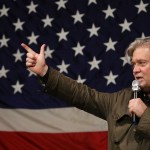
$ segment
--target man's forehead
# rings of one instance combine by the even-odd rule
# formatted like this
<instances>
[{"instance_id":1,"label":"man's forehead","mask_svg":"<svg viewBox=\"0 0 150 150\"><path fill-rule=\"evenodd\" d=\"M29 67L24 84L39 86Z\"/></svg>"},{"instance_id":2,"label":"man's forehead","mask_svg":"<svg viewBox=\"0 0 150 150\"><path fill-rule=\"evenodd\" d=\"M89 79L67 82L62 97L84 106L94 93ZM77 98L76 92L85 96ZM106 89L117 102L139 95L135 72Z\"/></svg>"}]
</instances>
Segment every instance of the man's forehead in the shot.
<instances>
[{"instance_id":1,"label":"man's forehead","mask_svg":"<svg viewBox=\"0 0 150 150\"><path fill-rule=\"evenodd\" d=\"M138 54L142 55L140 54L146 54L144 53L149 54L150 54L150 47L148 46L140 46L142 47L138 47L134 50L133 55Z\"/></svg>"}]
</instances>

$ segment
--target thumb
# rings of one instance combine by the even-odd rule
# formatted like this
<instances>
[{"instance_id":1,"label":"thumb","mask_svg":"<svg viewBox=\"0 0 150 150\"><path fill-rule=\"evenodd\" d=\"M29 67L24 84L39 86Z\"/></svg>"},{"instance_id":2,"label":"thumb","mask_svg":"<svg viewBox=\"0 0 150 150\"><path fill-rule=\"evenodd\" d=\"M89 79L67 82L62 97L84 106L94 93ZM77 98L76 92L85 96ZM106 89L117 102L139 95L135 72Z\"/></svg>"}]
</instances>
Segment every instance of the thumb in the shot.
<instances>
[{"instance_id":1,"label":"thumb","mask_svg":"<svg viewBox=\"0 0 150 150\"><path fill-rule=\"evenodd\" d=\"M46 45L44 44L43 44L40 49L40 55L41 53L44 57L45 53L45 49Z\"/></svg>"}]
</instances>

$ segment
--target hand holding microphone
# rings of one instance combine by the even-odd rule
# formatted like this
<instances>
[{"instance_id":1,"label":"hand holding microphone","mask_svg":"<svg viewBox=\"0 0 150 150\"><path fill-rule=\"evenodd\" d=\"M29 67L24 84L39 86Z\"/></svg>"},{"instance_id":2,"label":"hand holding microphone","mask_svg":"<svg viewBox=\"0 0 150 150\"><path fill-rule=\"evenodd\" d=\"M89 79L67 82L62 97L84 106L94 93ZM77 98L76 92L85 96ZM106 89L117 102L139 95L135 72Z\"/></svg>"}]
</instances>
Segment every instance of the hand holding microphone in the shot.
<instances>
[{"instance_id":1,"label":"hand holding microphone","mask_svg":"<svg viewBox=\"0 0 150 150\"><path fill-rule=\"evenodd\" d=\"M140 99L142 98L138 98L138 93L140 90L139 82L138 80L134 80L132 83L132 89L134 96L134 98L129 101L129 106L128 104L129 112L132 113L132 122L135 124L137 124L137 117L138 117L140 118L146 109L147 107L145 103Z\"/></svg>"}]
</instances>

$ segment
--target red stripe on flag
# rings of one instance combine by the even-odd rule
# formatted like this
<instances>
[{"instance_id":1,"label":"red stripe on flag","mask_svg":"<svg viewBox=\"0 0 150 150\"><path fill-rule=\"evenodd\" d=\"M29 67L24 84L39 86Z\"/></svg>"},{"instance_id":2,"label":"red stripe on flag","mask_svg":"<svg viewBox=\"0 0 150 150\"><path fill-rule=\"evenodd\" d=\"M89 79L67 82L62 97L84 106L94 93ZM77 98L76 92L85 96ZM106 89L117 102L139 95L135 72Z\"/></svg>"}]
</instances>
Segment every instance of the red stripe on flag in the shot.
<instances>
[{"instance_id":1,"label":"red stripe on flag","mask_svg":"<svg viewBox=\"0 0 150 150\"><path fill-rule=\"evenodd\" d=\"M107 142L108 136L107 131L105 132L94 132L66 133L37 133L17 132L0 132L0 149L15 150L61 150L106 150L108 149Z\"/></svg>"}]
</instances>

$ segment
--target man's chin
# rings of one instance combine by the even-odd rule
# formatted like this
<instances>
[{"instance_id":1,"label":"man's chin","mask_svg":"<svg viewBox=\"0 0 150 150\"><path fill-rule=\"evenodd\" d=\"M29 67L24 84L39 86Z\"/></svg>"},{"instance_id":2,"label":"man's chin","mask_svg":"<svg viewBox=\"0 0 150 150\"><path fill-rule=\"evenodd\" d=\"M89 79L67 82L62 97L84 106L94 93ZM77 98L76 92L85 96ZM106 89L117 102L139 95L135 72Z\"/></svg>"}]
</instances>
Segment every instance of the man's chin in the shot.
<instances>
[{"instance_id":1,"label":"man's chin","mask_svg":"<svg viewBox=\"0 0 150 150\"><path fill-rule=\"evenodd\" d=\"M140 79L138 80L141 88L143 87L144 89L145 84L143 79Z\"/></svg>"},{"instance_id":2,"label":"man's chin","mask_svg":"<svg viewBox=\"0 0 150 150\"><path fill-rule=\"evenodd\" d=\"M142 85L141 83L140 88L143 92L149 93L150 91L150 87L148 87L144 85Z\"/></svg>"},{"instance_id":3,"label":"man's chin","mask_svg":"<svg viewBox=\"0 0 150 150\"><path fill-rule=\"evenodd\" d=\"M145 84L142 82L140 82L140 89L144 90L145 88Z\"/></svg>"}]
</instances>

